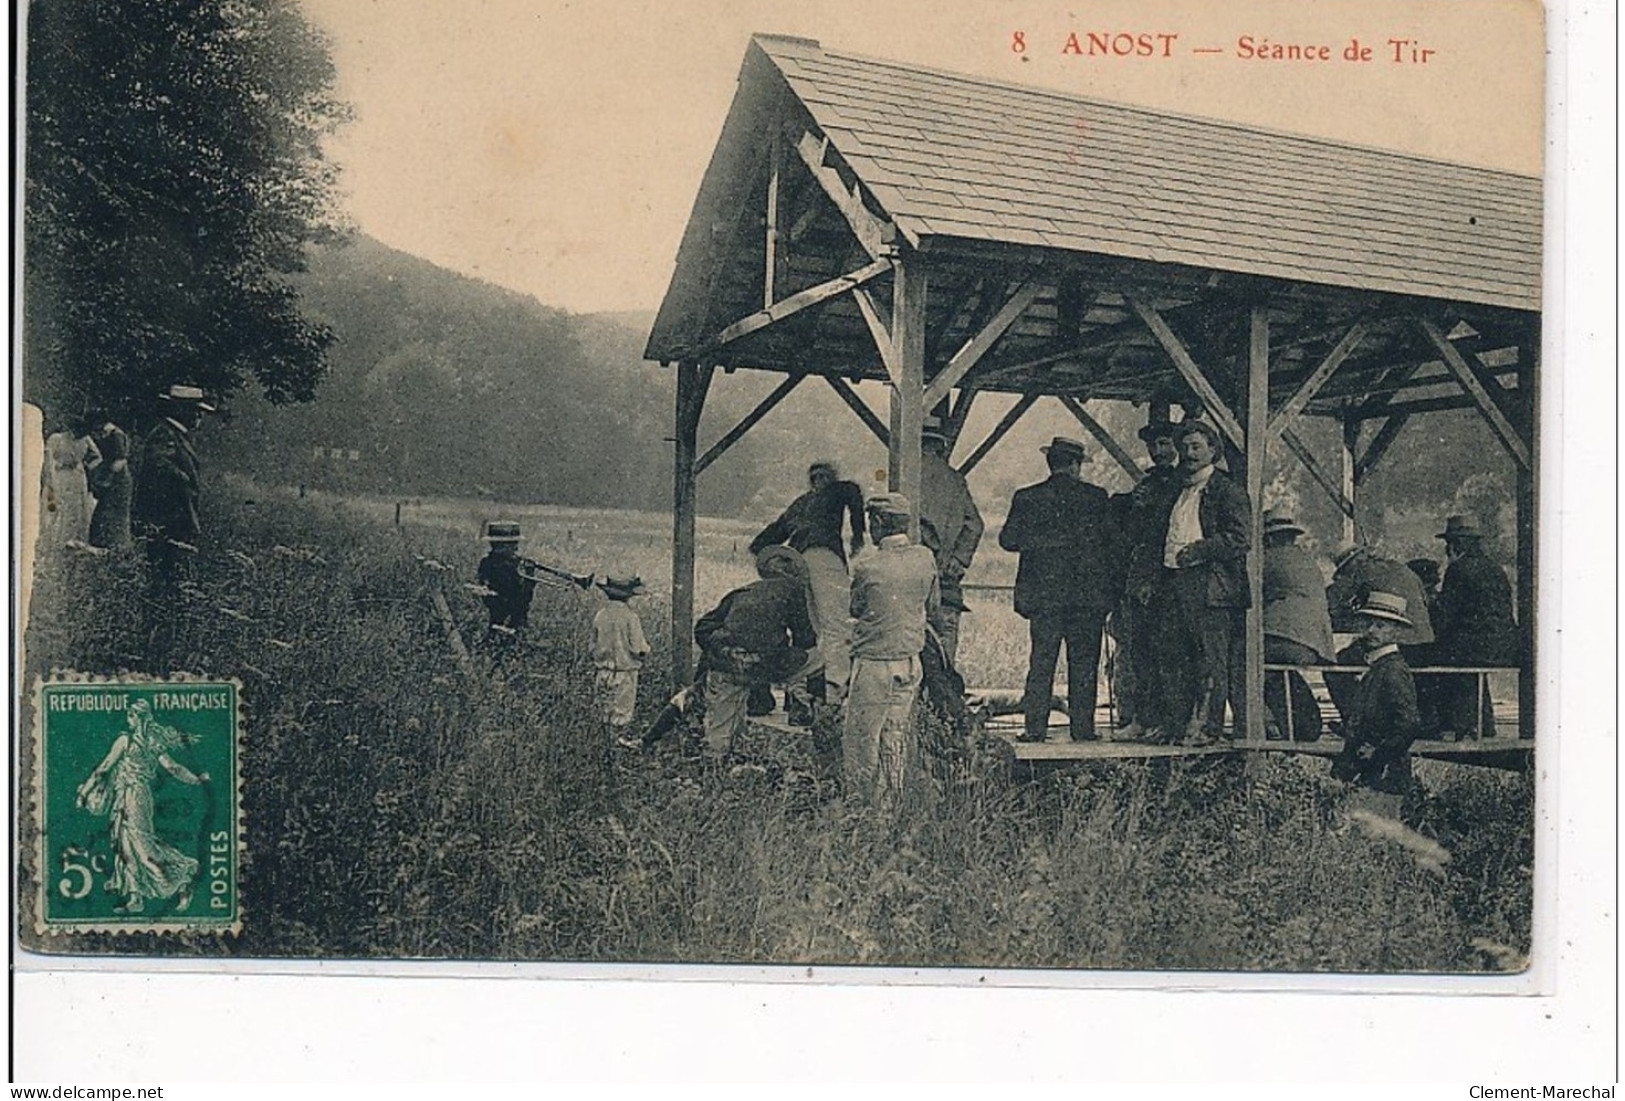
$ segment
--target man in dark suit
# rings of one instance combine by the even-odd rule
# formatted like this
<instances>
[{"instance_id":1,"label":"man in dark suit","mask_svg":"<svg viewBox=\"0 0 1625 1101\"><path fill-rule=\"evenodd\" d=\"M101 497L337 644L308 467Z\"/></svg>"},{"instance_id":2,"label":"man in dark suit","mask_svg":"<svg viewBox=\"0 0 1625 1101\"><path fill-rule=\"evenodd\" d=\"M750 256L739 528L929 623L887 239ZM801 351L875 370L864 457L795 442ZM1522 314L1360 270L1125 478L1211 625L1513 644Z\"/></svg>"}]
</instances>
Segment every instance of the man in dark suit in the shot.
<instances>
[{"instance_id":1,"label":"man in dark suit","mask_svg":"<svg viewBox=\"0 0 1625 1101\"><path fill-rule=\"evenodd\" d=\"M1448 559L1437 601L1435 661L1447 666L1506 666L1518 664L1518 643L1510 584L1504 571L1484 552L1482 531L1470 517L1450 516L1438 537L1444 540ZM1441 731L1440 737L1446 740L1494 733L1493 713L1487 692L1480 694L1477 674L1443 676L1438 687Z\"/></svg>"},{"instance_id":2,"label":"man in dark suit","mask_svg":"<svg viewBox=\"0 0 1625 1101\"><path fill-rule=\"evenodd\" d=\"M1066 647L1070 730L1073 741L1095 740L1094 717L1098 668L1105 617L1117 602L1119 585L1115 584L1116 524L1106 490L1080 479L1080 469L1087 452L1080 441L1058 436L1043 450L1051 473L1045 481L1016 491L999 541L1002 548L1020 554L1014 597L1015 611L1029 621L1031 649L1024 697L1025 741L1045 741L1056 665L1062 643Z\"/></svg>"},{"instance_id":3,"label":"man in dark suit","mask_svg":"<svg viewBox=\"0 0 1625 1101\"><path fill-rule=\"evenodd\" d=\"M175 641L175 617L172 605L179 597L182 582L201 532L199 512L199 465L191 437L203 414L214 411L199 387L173 384L160 397L160 419L142 442L131 501L132 531L144 542L149 568L148 613L148 659L156 672L167 672Z\"/></svg>"},{"instance_id":4,"label":"man in dark suit","mask_svg":"<svg viewBox=\"0 0 1625 1101\"><path fill-rule=\"evenodd\" d=\"M1251 534L1251 502L1242 484L1214 466L1221 447L1217 432L1203 421L1185 420L1179 427L1178 439L1184 480L1177 493L1165 494L1154 530L1161 532L1161 570L1153 613L1159 635L1159 665L1166 689L1149 736L1161 741L1182 737L1185 744L1206 745L1225 737L1225 705L1229 702L1238 730L1245 725L1244 620L1250 600L1246 563Z\"/></svg>"}]
</instances>

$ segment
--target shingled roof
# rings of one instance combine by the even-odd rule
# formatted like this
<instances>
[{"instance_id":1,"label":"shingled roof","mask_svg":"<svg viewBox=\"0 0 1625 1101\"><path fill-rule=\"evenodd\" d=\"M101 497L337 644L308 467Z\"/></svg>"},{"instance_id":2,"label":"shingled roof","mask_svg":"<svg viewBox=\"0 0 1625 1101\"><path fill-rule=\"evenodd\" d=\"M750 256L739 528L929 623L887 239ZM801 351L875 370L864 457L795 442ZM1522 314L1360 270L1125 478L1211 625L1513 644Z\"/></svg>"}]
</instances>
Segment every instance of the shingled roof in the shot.
<instances>
[{"instance_id":1,"label":"shingled roof","mask_svg":"<svg viewBox=\"0 0 1625 1101\"><path fill-rule=\"evenodd\" d=\"M1113 104L832 51L804 41L761 37L757 42L888 215L911 237L945 236L1038 245L1367 289L1530 309L1539 308L1542 210L1540 179L1214 121Z\"/></svg>"},{"instance_id":2,"label":"shingled roof","mask_svg":"<svg viewBox=\"0 0 1625 1101\"><path fill-rule=\"evenodd\" d=\"M1182 279L1187 287L1252 284L1298 294L1306 287L1326 303L1378 295L1396 301L1446 303L1482 332L1540 308L1542 197L1538 178L1097 100L829 50L810 40L757 34L747 52L736 97L696 201L672 283L649 340L647 358L666 361L692 354L706 334L762 304L760 195L766 174L764 150L778 134L806 128L853 183L854 197L917 251L949 265L936 286L974 297L983 262L1061 264L1086 298L1085 312L1067 333L1113 332L1128 274L1141 286ZM849 303L834 301L813 330L740 340L722 361L778 369L851 370L850 377L878 377L862 321ZM843 245L813 232L789 248L796 268L783 287L809 286L853 267ZM1057 284L1011 332L1005 355L1040 352L1067 308ZM963 330L968 317L932 313L949 337ZM1094 392L1111 396L1097 372Z\"/></svg>"}]
</instances>

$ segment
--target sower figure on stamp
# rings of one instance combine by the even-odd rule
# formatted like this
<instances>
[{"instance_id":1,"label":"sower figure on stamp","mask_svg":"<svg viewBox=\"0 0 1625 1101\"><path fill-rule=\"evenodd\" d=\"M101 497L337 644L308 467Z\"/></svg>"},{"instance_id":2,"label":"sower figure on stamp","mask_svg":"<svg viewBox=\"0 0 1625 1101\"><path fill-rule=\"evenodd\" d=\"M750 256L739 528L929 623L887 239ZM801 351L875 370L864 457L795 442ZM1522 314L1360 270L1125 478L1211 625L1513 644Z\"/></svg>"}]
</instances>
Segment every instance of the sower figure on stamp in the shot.
<instances>
[{"instance_id":1,"label":"sower figure on stamp","mask_svg":"<svg viewBox=\"0 0 1625 1101\"><path fill-rule=\"evenodd\" d=\"M908 533L912 504L903 494L887 493L872 497L867 505L870 533L878 551L856 562L852 581L850 610L854 618L851 679L842 731L843 789L845 797L884 810L896 807L916 767L913 711L922 681L921 651L925 648L927 619L936 615L940 600L935 561L929 549L912 543Z\"/></svg>"},{"instance_id":2,"label":"sower figure on stamp","mask_svg":"<svg viewBox=\"0 0 1625 1101\"><path fill-rule=\"evenodd\" d=\"M1332 661L1335 653L1331 624L1323 592L1323 576L1311 552L1296 541L1306 531L1284 512L1270 509L1263 518L1263 609L1264 655L1265 662L1298 665L1319 665ZM1316 741L1323 733L1319 707L1303 675L1296 671L1267 673L1264 697L1268 714L1267 737L1284 738L1289 726L1293 740Z\"/></svg>"},{"instance_id":3,"label":"sower figure on stamp","mask_svg":"<svg viewBox=\"0 0 1625 1101\"><path fill-rule=\"evenodd\" d=\"M1063 643L1066 649L1070 733L1073 741L1095 740L1094 714L1104 623L1119 597L1116 567L1118 522L1105 489L1082 480L1079 473L1087 451L1081 441L1057 436L1043 451L1051 474L1045 481L1015 491L999 546L1020 555L1014 593L1014 610L1029 621L1030 653L1024 692L1024 742L1045 741L1057 661Z\"/></svg>"},{"instance_id":4,"label":"sower figure on stamp","mask_svg":"<svg viewBox=\"0 0 1625 1101\"><path fill-rule=\"evenodd\" d=\"M1332 764L1332 777L1354 785L1360 794L1354 801L1390 818L1398 818L1405 798L1413 786L1409 748L1422 731L1414 678L1397 642L1400 632L1413 625L1407 615L1406 599L1393 594L1373 590L1355 612L1363 644L1367 671L1360 676L1346 719L1344 748Z\"/></svg>"},{"instance_id":5,"label":"sower figure on stamp","mask_svg":"<svg viewBox=\"0 0 1625 1101\"><path fill-rule=\"evenodd\" d=\"M188 910L200 862L161 839L156 828L154 787L160 768L183 784L197 786L210 780L207 773L195 774L172 758L172 751L195 743L198 738L155 721L146 700L131 701L126 717L128 729L117 738L108 753L77 789L76 804L93 814L108 816L115 864L107 887L126 896L119 912L134 913L143 911L147 901L177 897L176 911Z\"/></svg>"},{"instance_id":6,"label":"sower figure on stamp","mask_svg":"<svg viewBox=\"0 0 1625 1101\"><path fill-rule=\"evenodd\" d=\"M202 531L199 512L200 470L192 436L203 415L214 411L199 387L176 384L160 395L160 419L142 442L132 499L131 521L135 533L144 543L149 570L149 657L158 672L166 672L173 651L178 598Z\"/></svg>"},{"instance_id":7,"label":"sower figure on stamp","mask_svg":"<svg viewBox=\"0 0 1625 1101\"><path fill-rule=\"evenodd\" d=\"M523 539L520 524L514 521L500 520L487 523L485 534L489 549L477 566L477 581L486 590L481 598L488 611L488 638L494 641L510 640L527 625L536 582L522 571L518 550Z\"/></svg>"},{"instance_id":8,"label":"sower figure on stamp","mask_svg":"<svg viewBox=\"0 0 1625 1101\"><path fill-rule=\"evenodd\" d=\"M1442 665L1491 667L1517 664L1518 645L1510 585L1506 574L1484 551L1482 530L1468 516L1450 516L1438 538L1444 540L1449 561L1444 572L1437 603L1438 616L1436 658ZM1478 674L1454 674L1440 679L1438 694L1442 739L1471 738L1496 732L1490 697Z\"/></svg>"},{"instance_id":9,"label":"sower figure on stamp","mask_svg":"<svg viewBox=\"0 0 1625 1101\"><path fill-rule=\"evenodd\" d=\"M865 531L862 492L855 482L842 480L833 462L819 460L808 468L809 489L752 540L749 549L754 556L771 545L786 544L801 556L808 577L812 619L817 632L822 660L822 675L810 679L807 686L813 699L839 703L847 689L850 635L847 547L842 538L843 519L850 518L850 552L854 554L863 547Z\"/></svg>"},{"instance_id":10,"label":"sower figure on stamp","mask_svg":"<svg viewBox=\"0 0 1625 1101\"><path fill-rule=\"evenodd\" d=\"M1131 492L1112 498L1126 542L1125 589L1111 617L1111 632L1117 646L1111 669L1113 698L1116 702L1119 730L1114 737L1130 741L1144 737L1157 710L1156 698L1161 686L1156 660L1154 624L1149 620L1149 606L1160 568L1162 533L1155 530L1159 503L1177 493L1183 479L1178 467L1179 455L1175 440L1176 426L1167 419L1154 419L1139 431L1152 463Z\"/></svg>"},{"instance_id":11,"label":"sower figure on stamp","mask_svg":"<svg viewBox=\"0 0 1625 1101\"><path fill-rule=\"evenodd\" d=\"M1251 601L1245 565L1251 536L1251 502L1242 484L1214 466L1220 447L1218 433L1204 421L1182 421L1177 437L1184 480L1177 494L1167 497L1155 523L1163 553L1153 612L1159 639L1158 665L1171 690L1159 702L1163 709L1153 724L1162 738L1183 736L1184 744L1205 745L1225 738L1225 710L1228 702L1238 730L1245 726L1244 614Z\"/></svg>"},{"instance_id":12,"label":"sower figure on stamp","mask_svg":"<svg viewBox=\"0 0 1625 1101\"><path fill-rule=\"evenodd\" d=\"M752 689L821 673L818 638L809 615L803 557L787 546L767 546L756 557L758 581L729 593L696 623L693 634L705 657L705 754L719 761L730 753L739 735L745 731L747 702Z\"/></svg>"},{"instance_id":13,"label":"sower figure on stamp","mask_svg":"<svg viewBox=\"0 0 1625 1101\"><path fill-rule=\"evenodd\" d=\"M949 665L955 662L960 619L965 609L961 586L984 534L984 522L969 490L965 477L948 460L949 443L939 421L930 417L922 430L922 451L920 524L921 542L936 555L941 597L939 613L933 622Z\"/></svg>"}]
</instances>

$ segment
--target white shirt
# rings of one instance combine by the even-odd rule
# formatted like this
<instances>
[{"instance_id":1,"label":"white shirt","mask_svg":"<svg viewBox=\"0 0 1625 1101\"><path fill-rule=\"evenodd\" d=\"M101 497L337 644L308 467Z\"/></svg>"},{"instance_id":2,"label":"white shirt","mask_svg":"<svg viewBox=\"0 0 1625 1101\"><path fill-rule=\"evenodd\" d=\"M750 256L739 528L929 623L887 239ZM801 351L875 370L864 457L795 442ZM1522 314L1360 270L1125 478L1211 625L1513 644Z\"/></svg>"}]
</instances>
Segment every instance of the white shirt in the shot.
<instances>
[{"instance_id":1,"label":"white shirt","mask_svg":"<svg viewBox=\"0 0 1625 1101\"><path fill-rule=\"evenodd\" d=\"M1178 569L1177 555L1181 550L1203 538L1199 515L1199 509L1203 493L1215 468L1210 464L1195 475L1182 491L1175 503L1171 512L1165 544L1163 562L1166 567Z\"/></svg>"}]
</instances>

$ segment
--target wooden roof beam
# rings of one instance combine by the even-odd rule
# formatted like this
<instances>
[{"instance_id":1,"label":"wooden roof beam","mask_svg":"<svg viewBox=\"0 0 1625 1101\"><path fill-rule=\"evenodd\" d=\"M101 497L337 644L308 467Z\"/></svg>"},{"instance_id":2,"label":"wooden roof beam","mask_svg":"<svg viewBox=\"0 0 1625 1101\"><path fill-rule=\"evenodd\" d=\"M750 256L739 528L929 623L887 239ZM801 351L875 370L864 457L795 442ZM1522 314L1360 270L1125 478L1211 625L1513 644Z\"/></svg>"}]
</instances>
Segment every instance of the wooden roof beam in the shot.
<instances>
[{"instance_id":1,"label":"wooden roof beam","mask_svg":"<svg viewBox=\"0 0 1625 1101\"><path fill-rule=\"evenodd\" d=\"M1098 420L1088 413L1082 402L1072 395L1059 395L1059 400L1082 426L1108 453L1137 485L1144 477L1144 473L1127 451Z\"/></svg>"},{"instance_id":2,"label":"wooden roof beam","mask_svg":"<svg viewBox=\"0 0 1625 1101\"><path fill-rule=\"evenodd\" d=\"M967 474L989 453L1032 406L1038 399L1039 394L1027 393L1022 396L1001 419L965 461L957 469L963 474Z\"/></svg>"},{"instance_id":3,"label":"wooden roof beam","mask_svg":"<svg viewBox=\"0 0 1625 1101\"><path fill-rule=\"evenodd\" d=\"M855 289L892 270L893 262L889 257L874 261L863 268L831 279L793 294L766 309L758 311L727 326L701 351L700 358L707 357L723 347L743 337L766 328L839 295Z\"/></svg>"},{"instance_id":4,"label":"wooden roof beam","mask_svg":"<svg viewBox=\"0 0 1625 1101\"><path fill-rule=\"evenodd\" d=\"M788 377L710 448L696 460L694 470L696 475L702 472L740 439L787 396L804 378L805 374L793 374Z\"/></svg>"},{"instance_id":5,"label":"wooden roof beam","mask_svg":"<svg viewBox=\"0 0 1625 1101\"><path fill-rule=\"evenodd\" d=\"M1462 353L1445 336L1442 330L1426 317L1416 316L1413 320L1426 339L1438 350L1446 365L1505 447L1524 470L1532 469L1530 450L1519 433L1492 398L1478 374L1474 371ZM1484 378L1494 381L1485 369Z\"/></svg>"},{"instance_id":6,"label":"wooden roof beam","mask_svg":"<svg viewBox=\"0 0 1625 1101\"><path fill-rule=\"evenodd\" d=\"M1303 410L1337 369L1357 347L1367 332L1365 321L1357 321L1343 336L1324 359L1269 421L1266 442L1279 436Z\"/></svg>"},{"instance_id":7,"label":"wooden roof beam","mask_svg":"<svg viewBox=\"0 0 1625 1101\"><path fill-rule=\"evenodd\" d=\"M1375 469L1409 419L1409 414L1400 413L1389 417L1383 424L1355 464L1353 473L1355 485L1363 484Z\"/></svg>"},{"instance_id":8,"label":"wooden roof beam","mask_svg":"<svg viewBox=\"0 0 1625 1101\"><path fill-rule=\"evenodd\" d=\"M860 244L871 257L878 259L890 249L898 234L896 225L874 214L863 201L862 186L853 174L854 182L848 186L839 168L826 162L830 152L829 139L817 135L810 129L804 129L793 141L794 148L824 192L846 221Z\"/></svg>"},{"instance_id":9,"label":"wooden roof beam","mask_svg":"<svg viewBox=\"0 0 1625 1101\"><path fill-rule=\"evenodd\" d=\"M1355 518L1355 504L1344 491L1339 479L1334 478L1325 470L1309 448L1290 427L1284 427L1281 434L1281 441L1299 460L1314 480L1348 518Z\"/></svg>"},{"instance_id":10,"label":"wooden roof beam","mask_svg":"<svg viewBox=\"0 0 1625 1101\"><path fill-rule=\"evenodd\" d=\"M854 290L854 300L877 348L888 376L894 385L898 384L899 375L890 328L872 294L868 288L861 287Z\"/></svg>"},{"instance_id":11,"label":"wooden roof beam","mask_svg":"<svg viewBox=\"0 0 1625 1101\"><path fill-rule=\"evenodd\" d=\"M889 431L869 406L858 396L845 379L835 375L824 375L825 380L842 400L877 438L883 446L889 447Z\"/></svg>"},{"instance_id":12,"label":"wooden roof beam","mask_svg":"<svg viewBox=\"0 0 1625 1101\"><path fill-rule=\"evenodd\" d=\"M965 343L942 370L930 381L925 390L925 405L928 409L941 401L970 371L1042 292L1045 286L1035 279L1021 284L988 323Z\"/></svg>"},{"instance_id":13,"label":"wooden roof beam","mask_svg":"<svg viewBox=\"0 0 1625 1101\"><path fill-rule=\"evenodd\" d=\"M1245 437L1240 425L1233 413L1219 395L1178 337L1152 305L1138 298L1129 298L1131 307L1157 339L1182 376L1206 407L1216 424L1233 445L1240 449L1244 448Z\"/></svg>"}]
</instances>

